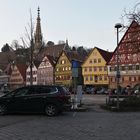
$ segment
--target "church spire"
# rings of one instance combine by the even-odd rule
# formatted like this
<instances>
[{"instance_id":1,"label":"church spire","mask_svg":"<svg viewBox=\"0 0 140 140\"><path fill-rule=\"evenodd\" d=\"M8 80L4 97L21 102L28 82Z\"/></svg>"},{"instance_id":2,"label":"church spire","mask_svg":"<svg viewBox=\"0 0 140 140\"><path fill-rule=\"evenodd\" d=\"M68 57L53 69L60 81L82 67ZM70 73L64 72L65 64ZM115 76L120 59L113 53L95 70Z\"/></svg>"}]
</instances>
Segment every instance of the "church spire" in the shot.
<instances>
[{"instance_id":1,"label":"church spire","mask_svg":"<svg viewBox=\"0 0 140 140\"><path fill-rule=\"evenodd\" d=\"M35 35L35 43L34 52L37 53L38 53L42 46L42 39L41 26L40 19L41 21L40 16L40 8L38 7L37 13L38 11L37 21Z\"/></svg>"}]
</instances>

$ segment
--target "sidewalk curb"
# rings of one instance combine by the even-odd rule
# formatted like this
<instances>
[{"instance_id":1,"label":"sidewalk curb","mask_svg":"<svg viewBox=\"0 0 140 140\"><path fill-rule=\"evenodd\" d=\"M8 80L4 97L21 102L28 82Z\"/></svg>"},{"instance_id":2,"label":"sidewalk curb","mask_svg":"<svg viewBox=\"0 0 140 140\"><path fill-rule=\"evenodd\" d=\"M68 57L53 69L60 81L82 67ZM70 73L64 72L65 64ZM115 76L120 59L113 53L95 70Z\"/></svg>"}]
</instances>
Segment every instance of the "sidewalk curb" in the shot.
<instances>
[{"instance_id":1,"label":"sidewalk curb","mask_svg":"<svg viewBox=\"0 0 140 140\"><path fill-rule=\"evenodd\" d=\"M85 112L90 109L87 108L85 107L79 107L77 108L71 109L71 111L78 112Z\"/></svg>"}]
</instances>

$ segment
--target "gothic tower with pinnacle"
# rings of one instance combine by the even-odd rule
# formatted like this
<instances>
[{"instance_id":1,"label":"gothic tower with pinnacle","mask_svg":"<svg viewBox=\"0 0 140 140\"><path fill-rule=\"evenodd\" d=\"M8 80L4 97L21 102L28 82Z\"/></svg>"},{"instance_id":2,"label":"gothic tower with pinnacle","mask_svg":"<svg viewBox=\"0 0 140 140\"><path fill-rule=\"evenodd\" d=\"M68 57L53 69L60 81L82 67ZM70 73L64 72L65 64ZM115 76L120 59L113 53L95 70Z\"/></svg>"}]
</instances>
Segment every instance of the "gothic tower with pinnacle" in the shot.
<instances>
[{"instance_id":1,"label":"gothic tower with pinnacle","mask_svg":"<svg viewBox=\"0 0 140 140\"><path fill-rule=\"evenodd\" d=\"M34 35L35 39L34 52L35 54L39 53L40 50L42 46L42 39L41 26L40 19L41 21L40 16L40 9L38 6L38 10L36 11L38 11L37 22L36 26L35 37Z\"/></svg>"}]
</instances>

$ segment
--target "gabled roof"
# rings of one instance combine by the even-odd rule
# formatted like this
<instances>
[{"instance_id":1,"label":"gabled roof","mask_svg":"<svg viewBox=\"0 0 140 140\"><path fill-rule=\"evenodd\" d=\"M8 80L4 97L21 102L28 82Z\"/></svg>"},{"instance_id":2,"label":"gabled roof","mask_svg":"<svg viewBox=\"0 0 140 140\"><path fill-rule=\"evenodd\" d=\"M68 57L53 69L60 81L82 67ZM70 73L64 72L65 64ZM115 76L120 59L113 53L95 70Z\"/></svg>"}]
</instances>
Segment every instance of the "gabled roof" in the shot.
<instances>
[{"instance_id":1,"label":"gabled roof","mask_svg":"<svg viewBox=\"0 0 140 140\"><path fill-rule=\"evenodd\" d=\"M112 64L110 63L114 62L115 58L115 55L117 51L117 49L119 49L119 53L123 53L126 54L131 53L131 54L140 52L140 25L134 20L133 20L123 36L120 41L117 47L115 48L112 58L108 64ZM123 48L123 52L121 52L121 48Z\"/></svg>"},{"instance_id":2,"label":"gabled roof","mask_svg":"<svg viewBox=\"0 0 140 140\"><path fill-rule=\"evenodd\" d=\"M57 59L57 58L52 57L54 56L47 55L48 60L49 60L53 67L54 66L55 66Z\"/></svg>"},{"instance_id":3,"label":"gabled roof","mask_svg":"<svg viewBox=\"0 0 140 140\"><path fill-rule=\"evenodd\" d=\"M36 68L38 68L41 62L37 60L38 61L34 61L33 64L34 64Z\"/></svg>"},{"instance_id":4,"label":"gabled roof","mask_svg":"<svg viewBox=\"0 0 140 140\"><path fill-rule=\"evenodd\" d=\"M95 47L99 52L107 63L109 62L113 54L113 52L109 52L104 50L97 47Z\"/></svg>"},{"instance_id":5,"label":"gabled roof","mask_svg":"<svg viewBox=\"0 0 140 140\"><path fill-rule=\"evenodd\" d=\"M76 51L67 51L63 50L59 56L57 60L58 61L60 57L61 57L64 52L71 64L72 60L76 60L80 62L81 64L83 62L86 56L84 56L80 54ZM56 63L57 63L57 62L56 61Z\"/></svg>"},{"instance_id":6,"label":"gabled roof","mask_svg":"<svg viewBox=\"0 0 140 140\"><path fill-rule=\"evenodd\" d=\"M42 63L44 58L47 57L52 66L54 67L56 63L57 59L58 58L54 58L54 57L49 55L45 55L42 59L41 63Z\"/></svg>"},{"instance_id":7,"label":"gabled roof","mask_svg":"<svg viewBox=\"0 0 140 140\"><path fill-rule=\"evenodd\" d=\"M27 66L23 64L18 64L16 65L24 80L25 82L26 78L26 72Z\"/></svg>"},{"instance_id":8,"label":"gabled roof","mask_svg":"<svg viewBox=\"0 0 140 140\"><path fill-rule=\"evenodd\" d=\"M133 30L133 32L136 28L140 28L140 25L134 20L133 20L125 33L119 43L114 52L115 53L117 49L117 47L119 47L124 39L127 33L131 31L129 30Z\"/></svg>"},{"instance_id":9,"label":"gabled roof","mask_svg":"<svg viewBox=\"0 0 140 140\"><path fill-rule=\"evenodd\" d=\"M94 50L97 49L98 51L106 62L107 64L109 62L113 54L113 52L109 52L104 50L97 47L93 47L95 48L91 49L87 57L83 63L82 66L84 64Z\"/></svg>"}]
</instances>

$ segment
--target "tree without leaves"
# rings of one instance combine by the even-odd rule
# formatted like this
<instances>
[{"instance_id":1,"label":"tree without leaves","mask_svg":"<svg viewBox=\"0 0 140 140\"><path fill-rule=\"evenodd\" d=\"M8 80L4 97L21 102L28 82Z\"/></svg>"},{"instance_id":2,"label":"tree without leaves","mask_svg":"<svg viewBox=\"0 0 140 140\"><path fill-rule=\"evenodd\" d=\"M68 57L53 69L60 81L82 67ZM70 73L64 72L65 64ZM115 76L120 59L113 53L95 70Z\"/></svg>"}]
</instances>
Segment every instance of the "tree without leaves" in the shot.
<instances>
[{"instance_id":1,"label":"tree without leaves","mask_svg":"<svg viewBox=\"0 0 140 140\"><path fill-rule=\"evenodd\" d=\"M21 48L23 48L23 46L21 46L17 40L13 40L11 45L12 49L16 51L17 50Z\"/></svg>"},{"instance_id":2,"label":"tree without leaves","mask_svg":"<svg viewBox=\"0 0 140 140\"><path fill-rule=\"evenodd\" d=\"M124 27L126 31L132 22L132 21L136 21L140 26L140 2L139 2L135 4L131 10L127 11L125 8L124 13L122 16L122 18L124 22L127 21L129 25L128 26L124 26ZM133 47L132 51L134 52L132 53L138 53L140 51L140 47L138 46L140 46L139 41L136 40L139 38L140 34L140 32L138 28L136 27L134 27L133 31L129 31L129 38L131 38L131 43L129 43L127 44L127 48L131 48Z\"/></svg>"},{"instance_id":3,"label":"tree without leaves","mask_svg":"<svg viewBox=\"0 0 140 140\"><path fill-rule=\"evenodd\" d=\"M131 10L127 11L125 8L124 13L122 16L123 21L128 20L130 24L133 20L134 20L139 23L140 23L140 2L138 2L138 3L134 5L134 6Z\"/></svg>"}]
</instances>

